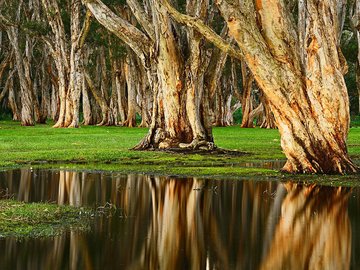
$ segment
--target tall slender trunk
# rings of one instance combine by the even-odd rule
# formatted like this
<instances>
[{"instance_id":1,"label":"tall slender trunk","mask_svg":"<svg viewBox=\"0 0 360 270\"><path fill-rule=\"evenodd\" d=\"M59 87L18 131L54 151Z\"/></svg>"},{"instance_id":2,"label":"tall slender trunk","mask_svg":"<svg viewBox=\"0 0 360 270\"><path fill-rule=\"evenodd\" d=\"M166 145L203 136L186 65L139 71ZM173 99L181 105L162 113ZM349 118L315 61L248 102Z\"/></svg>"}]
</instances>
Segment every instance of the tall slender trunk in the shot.
<instances>
[{"instance_id":1,"label":"tall slender trunk","mask_svg":"<svg viewBox=\"0 0 360 270\"><path fill-rule=\"evenodd\" d=\"M8 30L7 29L9 40L10 40L14 50L17 71L19 79L21 95L21 125L26 126L31 126L35 125L34 118L33 95L31 87L29 83L32 79L25 77L30 75L25 71L27 71L24 66L24 60L22 54L20 50L19 39L19 30L14 26L10 26Z\"/></svg>"},{"instance_id":2,"label":"tall slender trunk","mask_svg":"<svg viewBox=\"0 0 360 270\"><path fill-rule=\"evenodd\" d=\"M252 89L254 80L254 76L252 74L250 70L249 72L245 64L242 60L241 64L242 82L242 89L243 87L241 103L242 107L242 120L241 127L246 128L250 128L254 127L253 118L254 117L250 117L250 115L253 110L253 104Z\"/></svg>"},{"instance_id":3,"label":"tall slender trunk","mask_svg":"<svg viewBox=\"0 0 360 270\"><path fill-rule=\"evenodd\" d=\"M124 64L124 72L126 81L127 97L127 118L123 124L125 126L131 127L135 127L136 125L136 97L138 89L138 72L136 67L135 56L130 50L128 50L128 54L126 60Z\"/></svg>"},{"instance_id":4,"label":"tall slender trunk","mask_svg":"<svg viewBox=\"0 0 360 270\"><path fill-rule=\"evenodd\" d=\"M81 0L71 0L71 41L70 64L70 69L69 92L71 96L72 111L68 112L69 116L72 120L68 127L71 127L75 128L79 127L80 98L84 79L82 69L82 58L83 56L81 47L80 42L81 29L80 28L80 16Z\"/></svg>"},{"instance_id":5,"label":"tall slender trunk","mask_svg":"<svg viewBox=\"0 0 360 270\"><path fill-rule=\"evenodd\" d=\"M47 20L52 30L54 36L53 40L45 40L49 48L54 59L57 71L57 82L59 101L60 104L58 118L54 126L55 128L64 127L68 126L71 122L68 115L66 118L67 110L70 107L69 98L70 98L68 93L69 89L69 72L70 68L68 56L69 56L68 50L66 42L66 36L65 31L64 24L61 17L61 12L59 7L57 1L51 0L42 0L42 4L44 8Z\"/></svg>"},{"instance_id":6,"label":"tall slender trunk","mask_svg":"<svg viewBox=\"0 0 360 270\"><path fill-rule=\"evenodd\" d=\"M360 1L358 0L354 0L351 4L349 10L349 20L351 24L357 42L358 48L357 56L356 61L356 83L358 95L358 111L360 115Z\"/></svg>"}]
</instances>

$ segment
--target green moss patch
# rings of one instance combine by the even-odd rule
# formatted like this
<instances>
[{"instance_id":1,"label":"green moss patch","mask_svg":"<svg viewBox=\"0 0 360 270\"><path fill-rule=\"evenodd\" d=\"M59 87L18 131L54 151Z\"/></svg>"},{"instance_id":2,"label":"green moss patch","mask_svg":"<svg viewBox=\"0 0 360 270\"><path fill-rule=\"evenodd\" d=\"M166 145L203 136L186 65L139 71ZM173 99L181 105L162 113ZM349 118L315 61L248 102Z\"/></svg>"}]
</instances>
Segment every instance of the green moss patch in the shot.
<instances>
[{"instance_id":1,"label":"green moss patch","mask_svg":"<svg viewBox=\"0 0 360 270\"><path fill-rule=\"evenodd\" d=\"M0 200L0 238L9 237L23 238L28 237L49 237L58 235L69 229L82 231L89 230L90 226L89 226L91 211L70 206L59 206L55 204L43 203L26 203L13 200Z\"/></svg>"}]
</instances>

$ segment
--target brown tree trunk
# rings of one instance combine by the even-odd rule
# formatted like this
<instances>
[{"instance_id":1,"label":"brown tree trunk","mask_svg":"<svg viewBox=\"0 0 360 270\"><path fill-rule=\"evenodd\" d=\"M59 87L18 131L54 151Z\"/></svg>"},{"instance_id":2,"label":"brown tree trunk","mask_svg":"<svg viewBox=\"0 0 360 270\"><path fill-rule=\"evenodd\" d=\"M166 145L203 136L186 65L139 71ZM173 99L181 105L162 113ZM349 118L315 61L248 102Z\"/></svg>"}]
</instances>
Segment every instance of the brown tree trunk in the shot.
<instances>
[{"instance_id":1,"label":"brown tree trunk","mask_svg":"<svg viewBox=\"0 0 360 270\"><path fill-rule=\"evenodd\" d=\"M166 11L161 5L161 1L157 0L149 1L151 7L149 16L140 17L138 22L147 24L144 28L147 34L143 33L128 22L114 14L99 0L83 0L96 19L108 29L114 33L128 45L140 59L148 75L149 85L153 88L154 98L152 121L148 134L134 149L163 148L182 147L186 148L213 147L213 140L210 129L206 123L207 117L204 117L207 109L206 104L199 104L204 95L200 86L203 82L196 81L198 67L198 63L202 64L197 51L200 37L194 40L195 44L189 46L193 66L185 62L179 45L181 33L169 17ZM206 3L197 3L202 17L206 14ZM131 8L137 11L145 12L140 5L132 4ZM188 5L196 5L192 0Z\"/></svg>"},{"instance_id":2,"label":"brown tree trunk","mask_svg":"<svg viewBox=\"0 0 360 270\"><path fill-rule=\"evenodd\" d=\"M26 77L26 75L30 75L26 71L24 65L24 61L19 45L19 33L18 29L14 26L10 26L8 30L8 36L10 40L14 50L17 71L19 79L21 95L21 115L20 117L21 121L21 125L26 126L32 126L35 124L34 119L33 96L33 91L31 88L32 85L28 85L31 79Z\"/></svg>"},{"instance_id":3,"label":"brown tree trunk","mask_svg":"<svg viewBox=\"0 0 360 270\"><path fill-rule=\"evenodd\" d=\"M262 113L262 117L260 126L261 128L274 129L276 128L276 124L274 116L271 110L269 102L267 100L262 92L260 90L259 100L260 98L260 104L261 104L263 108Z\"/></svg>"},{"instance_id":4,"label":"brown tree trunk","mask_svg":"<svg viewBox=\"0 0 360 270\"><path fill-rule=\"evenodd\" d=\"M108 113L109 109L107 104L105 100L101 94L96 88L89 74L85 71L84 73L86 82L89 89L96 101L99 105L101 109L102 113L102 121L100 122L106 122L108 118ZM102 125L102 123L99 124Z\"/></svg>"},{"instance_id":5,"label":"brown tree trunk","mask_svg":"<svg viewBox=\"0 0 360 270\"><path fill-rule=\"evenodd\" d=\"M347 153L346 142L349 126L349 102L343 75L337 44L337 30L326 18L337 16L335 7L328 1L324 1L318 5L310 0L307 4L308 16L306 20L306 47L305 74L302 73L300 58L297 53L297 45L289 15L281 1L268 1L265 8L263 1L258 1L256 6L249 5L241 7L237 7L224 1L219 6L229 26L230 34L234 36L242 50L247 53L245 58L259 85L263 90L273 111L281 134L282 146L288 160L283 170L290 172L322 172L327 173L336 172L341 173L358 171L356 167L350 160ZM260 33L255 19L245 21L244 15L240 13L241 8L246 14L252 10L261 15L261 22L264 32ZM259 43L247 34L249 29L259 37ZM262 53L249 49L251 45ZM273 35L282 31L280 36ZM242 26L247 28L239 30ZM322 50L318 49L323 46Z\"/></svg>"},{"instance_id":6,"label":"brown tree trunk","mask_svg":"<svg viewBox=\"0 0 360 270\"><path fill-rule=\"evenodd\" d=\"M254 77L251 72L247 70L246 64L242 61L241 65L242 79L242 83L243 89L241 102L242 108L242 120L241 127L246 128L253 128L254 126L253 119L254 121L254 113L252 118L250 115L253 110L253 106L252 87L253 87Z\"/></svg>"},{"instance_id":7,"label":"brown tree trunk","mask_svg":"<svg viewBox=\"0 0 360 270\"><path fill-rule=\"evenodd\" d=\"M338 22L329 18L338 18L336 2L328 0L321 1L311 0L306 1L306 27L305 46L306 56L303 66L301 60L299 43L296 30L284 0L262 0L254 2L249 0L239 2L230 0L217 0L217 4L229 28L229 33L237 41L240 51L228 44L200 21L180 14L169 6L168 1L164 1L169 11L177 20L197 29L209 40L222 49L239 58L243 57L254 76L258 85L263 91L269 103L281 135L281 144L288 161L282 170L293 173L301 172L318 173L351 173L358 172L358 168L349 158L346 144L349 127L349 100L343 74L346 70L341 52L338 46Z\"/></svg>"},{"instance_id":8,"label":"brown tree trunk","mask_svg":"<svg viewBox=\"0 0 360 270\"><path fill-rule=\"evenodd\" d=\"M119 61L113 61L113 65L115 70L115 87L117 98L117 104L119 112L120 120L121 125L126 119L126 110L125 97L125 93L126 81L123 67L124 63L123 61L117 62Z\"/></svg>"},{"instance_id":9,"label":"brown tree trunk","mask_svg":"<svg viewBox=\"0 0 360 270\"><path fill-rule=\"evenodd\" d=\"M127 118L122 125L130 127L135 127L136 125L136 99L138 83L139 78L138 77L137 72L138 74L138 69L136 66L135 55L129 50L128 49L128 54L124 64L124 71L126 83L127 95Z\"/></svg>"},{"instance_id":10,"label":"brown tree trunk","mask_svg":"<svg viewBox=\"0 0 360 270\"><path fill-rule=\"evenodd\" d=\"M72 121L67 127L79 128L80 97L84 79L82 69L82 58L83 56L81 47L80 42L81 29L80 28L80 16L81 0L71 0L71 43L70 62L70 66L69 93L71 96L72 111L68 110L67 115L68 122Z\"/></svg>"},{"instance_id":11,"label":"brown tree trunk","mask_svg":"<svg viewBox=\"0 0 360 270\"><path fill-rule=\"evenodd\" d=\"M358 111L360 115L360 1L358 0L354 0L350 5L349 13L350 17L350 21L354 34L356 37L358 48L357 58L356 71L356 81L358 96L358 107L359 105Z\"/></svg>"},{"instance_id":12,"label":"brown tree trunk","mask_svg":"<svg viewBox=\"0 0 360 270\"><path fill-rule=\"evenodd\" d=\"M61 13L57 1L51 0L42 0L42 4L44 8L47 20L52 30L54 36L54 40L45 40L45 41L49 48L54 59L57 71L57 82L59 101L60 102L58 118L53 128L66 127L71 123L71 119L69 119L69 113L66 119L67 112L70 108L69 91L69 72L70 68L68 56L69 56L68 50L66 42L67 41L65 31L64 25L61 17Z\"/></svg>"}]
</instances>

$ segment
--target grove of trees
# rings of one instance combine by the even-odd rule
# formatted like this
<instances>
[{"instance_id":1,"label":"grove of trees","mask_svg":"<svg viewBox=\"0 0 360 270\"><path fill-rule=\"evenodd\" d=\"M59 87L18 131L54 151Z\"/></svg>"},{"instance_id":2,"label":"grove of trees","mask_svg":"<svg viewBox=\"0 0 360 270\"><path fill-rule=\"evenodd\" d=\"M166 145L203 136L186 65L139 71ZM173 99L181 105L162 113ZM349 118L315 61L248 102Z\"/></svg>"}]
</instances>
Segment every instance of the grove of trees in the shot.
<instances>
[{"instance_id":1,"label":"grove of trees","mask_svg":"<svg viewBox=\"0 0 360 270\"><path fill-rule=\"evenodd\" d=\"M360 106L360 0L354 0L118 0L0 0L0 112L27 126L53 119L55 128L77 128L81 125L116 125L149 127L149 133L133 148L138 150L175 148L212 150L215 146L211 127L232 125L240 109L242 114L241 127L278 128L281 136L281 145L288 161L282 170L293 173L356 173L358 169L348 156L346 144L351 114L359 114Z\"/></svg>"}]
</instances>

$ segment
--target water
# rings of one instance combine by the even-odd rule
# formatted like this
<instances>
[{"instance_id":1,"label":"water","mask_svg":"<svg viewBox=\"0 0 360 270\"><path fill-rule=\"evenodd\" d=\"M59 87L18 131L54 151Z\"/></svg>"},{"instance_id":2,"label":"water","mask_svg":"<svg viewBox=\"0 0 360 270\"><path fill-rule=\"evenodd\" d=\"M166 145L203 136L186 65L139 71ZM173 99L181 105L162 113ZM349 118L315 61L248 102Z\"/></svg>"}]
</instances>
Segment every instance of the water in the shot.
<instances>
[{"instance_id":1,"label":"water","mask_svg":"<svg viewBox=\"0 0 360 270\"><path fill-rule=\"evenodd\" d=\"M48 201L60 204L95 207L114 205L117 210L94 218L90 232L71 232L49 239L31 239L19 241L11 238L0 239L0 269L356 269L360 262L360 189L338 188L298 185L289 183L273 182L208 180L192 178L182 179L142 175L122 175L115 173L32 170L23 170L0 172L0 193L4 196L12 194L15 199L29 202Z\"/></svg>"}]
</instances>

